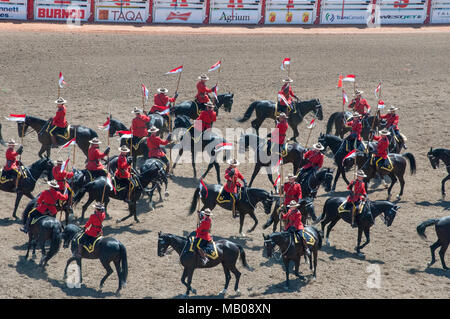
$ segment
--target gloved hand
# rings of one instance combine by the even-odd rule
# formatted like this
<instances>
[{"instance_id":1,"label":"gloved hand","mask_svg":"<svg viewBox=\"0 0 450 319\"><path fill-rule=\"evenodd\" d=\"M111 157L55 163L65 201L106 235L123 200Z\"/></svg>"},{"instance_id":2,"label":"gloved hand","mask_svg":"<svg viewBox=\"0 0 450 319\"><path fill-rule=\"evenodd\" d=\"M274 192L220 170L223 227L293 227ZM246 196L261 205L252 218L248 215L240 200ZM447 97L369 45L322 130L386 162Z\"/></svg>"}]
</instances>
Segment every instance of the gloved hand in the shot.
<instances>
[{"instance_id":1,"label":"gloved hand","mask_svg":"<svg viewBox=\"0 0 450 319\"><path fill-rule=\"evenodd\" d=\"M104 154L108 155L110 151L110 147L107 147L104 152Z\"/></svg>"},{"instance_id":2,"label":"gloved hand","mask_svg":"<svg viewBox=\"0 0 450 319\"><path fill-rule=\"evenodd\" d=\"M178 93L176 92L175 91L174 98L176 99L178 97Z\"/></svg>"},{"instance_id":3,"label":"gloved hand","mask_svg":"<svg viewBox=\"0 0 450 319\"><path fill-rule=\"evenodd\" d=\"M130 156L131 157L127 157L127 164L130 165L131 165L132 161L132 157Z\"/></svg>"},{"instance_id":4,"label":"gloved hand","mask_svg":"<svg viewBox=\"0 0 450 319\"><path fill-rule=\"evenodd\" d=\"M22 154L23 150L23 146L22 145L18 148L17 152L18 154Z\"/></svg>"}]
</instances>

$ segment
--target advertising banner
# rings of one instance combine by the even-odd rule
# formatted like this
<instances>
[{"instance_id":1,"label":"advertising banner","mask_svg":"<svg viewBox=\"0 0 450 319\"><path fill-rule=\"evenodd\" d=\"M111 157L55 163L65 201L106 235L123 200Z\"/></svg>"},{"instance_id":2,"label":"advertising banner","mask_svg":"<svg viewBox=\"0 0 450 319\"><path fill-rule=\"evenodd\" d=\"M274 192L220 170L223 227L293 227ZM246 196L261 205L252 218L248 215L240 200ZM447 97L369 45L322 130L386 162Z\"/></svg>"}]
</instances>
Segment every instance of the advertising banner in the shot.
<instances>
[{"instance_id":1,"label":"advertising banner","mask_svg":"<svg viewBox=\"0 0 450 319\"><path fill-rule=\"evenodd\" d=\"M431 19L430 23L450 23L450 0L432 0L431 15Z\"/></svg>"},{"instance_id":2,"label":"advertising banner","mask_svg":"<svg viewBox=\"0 0 450 319\"><path fill-rule=\"evenodd\" d=\"M265 24L312 24L314 21L316 13L316 0L266 0L266 5Z\"/></svg>"},{"instance_id":3,"label":"advertising banner","mask_svg":"<svg viewBox=\"0 0 450 319\"><path fill-rule=\"evenodd\" d=\"M146 23L149 16L149 0L136 1L120 0L115 1L109 0L96 0L95 15L95 21L100 22L132 23Z\"/></svg>"},{"instance_id":4,"label":"advertising banner","mask_svg":"<svg viewBox=\"0 0 450 319\"><path fill-rule=\"evenodd\" d=\"M28 4L27 0L0 0L0 20L26 20L27 18L27 4Z\"/></svg>"},{"instance_id":5,"label":"advertising banner","mask_svg":"<svg viewBox=\"0 0 450 319\"><path fill-rule=\"evenodd\" d=\"M261 18L261 8L259 0L211 0L210 23L213 24L257 24Z\"/></svg>"},{"instance_id":6,"label":"advertising banner","mask_svg":"<svg viewBox=\"0 0 450 319\"><path fill-rule=\"evenodd\" d=\"M66 20L67 21L77 20L82 21L86 21L89 19L91 12L90 10L91 2L87 0L78 0L74 1L68 0L35 0L34 11L34 19L37 20L62 21Z\"/></svg>"},{"instance_id":7,"label":"advertising banner","mask_svg":"<svg viewBox=\"0 0 450 319\"><path fill-rule=\"evenodd\" d=\"M188 23L199 24L203 23L205 18L206 8L206 1L194 0L154 0L153 5L153 22L158 23Z\"/></svg>"},{"instance_id":8,"label":"advertising banner","mask_svg":"<svg viewBox=\"0 0 450 319\"><path fill-rule=\"evenodd\" d=\"M370 0L323 0L321 8L321 17L320 24L366 24L371 15L372 9Z\"/></svg>"},{"instance_id":9,"label":"advertising banner","mask_svg":"<svg viewBox=\"0 0 450 319\"><path fill-rule=\"evenodd\" d=\"M427 12L427 0L377 0L377 6L379 6L380 12L379 21L377 16L375 23L379 22L381 25L388 24L422 24L425 20Z\"/></svg>"}]
</instances>

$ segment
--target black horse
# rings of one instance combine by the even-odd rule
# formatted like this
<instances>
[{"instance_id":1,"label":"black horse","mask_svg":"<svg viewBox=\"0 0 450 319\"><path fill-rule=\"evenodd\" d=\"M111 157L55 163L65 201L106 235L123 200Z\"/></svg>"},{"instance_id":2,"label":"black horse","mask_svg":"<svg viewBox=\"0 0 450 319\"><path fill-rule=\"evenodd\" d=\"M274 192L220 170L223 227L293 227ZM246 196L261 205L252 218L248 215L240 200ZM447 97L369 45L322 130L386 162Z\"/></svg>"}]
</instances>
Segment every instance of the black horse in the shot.
<instances>
[{"instance_id":1,"label":"black horse","mask_svg":"<svg viewBox=\"0 0 450 319\"><path fill-rule=\"evenodd\" d=\"M221 184L220 175L220 165L218 161L218 157L223 151L223 161L230 158L230 149L221 150L221 147L226 146L229 144L226 139L208 130L200 134L191 126L181 138L180 143L173 147L179 148L177 157L173 163L171 171L172 174L184 151L188 151L191 152L191 162L194 174L194 178L197 178L196 165L195 158L198 152L202 153L206 151L209 158L209 162L206 171L201 176L201 180L208 174L212 167L216 169L218 183Z\"/></svg>"},{"instance_id":2,"label":"black horse","mask_svg":"<svg viewBox=\"0 0 450 319\"><path fill-rule=\"evenodd\" d=\"M368 213L367 206L365 206L362 212L355 217L355 222L358 227L358 234L357 245L355 249L359 257L364 255L359 251L364 248L370 241L370 229L374 224L375 218L384 212L384 222L388 228L390 227L400 206L398 206L388 201L383 201L378 200L374 201L369 201L364 205L370 205L370 214ZM327 246L330 246L329 237L330 232L337 222L341 219L350 224L352 223L352 213L348 211L339 212L339 207L346 201L346 197L334 197L326 200L324 205L322 214L314 224L321 222L322 232L324 232L325 225L329 223L325 237ZM367 241L361 245L361 240L363 231Z\"/></svg>"},{"instance_id":3,"label":"black horse","mask_svg":"<svg viewBox=\"0 0 450 319\"><path fill-rule=\"evenodd\" d=\"M50 120L46 120L38 118L39 117L26 116L24 122L18 122L18 134L20 138L27 134L28 127L31 127L38 135L38 140L42 145L40 150L38 154L41 159L42 155L45 151L47 157L50 157L51 148L52 144L51 138L47 130L47 129L51 123L51 118ZM82 150L86 157L88 156L88 150L90 145L89 141L95 137L98 137L97 133L93 130L84 126L78 125L71 125L69 134L65 140L58 137L57 138L58 145L63 145L70 140L74 138L76 133L76 143L81 150Z\"/></svg>"},{"instance_id":4,"label":"black horse","mask_svg":"<svg viewBox=\"0 0 450 319\"><path fill-rule=\"evenodd\" d=\"M442 266L446 270L450 269L445 263L445 254L450 242L450 216L448 216L438 219L430 219L425 221L418 226L416 230L418 234L421 238L426 239L425 231L427 227L435 225L435 229L438 240L430 246L432 261L426 266L428 267L432 266L435 262L435 250L439 247L441 247L439 254Z\"/></svg>"},{"instance_id":5,"label":"black horse","mask_svg":"<svg viewBox=\"0 0 450 319\"><path fill-rule=\"evenodd\" d=\"M347 169L352 166L355 160L358 167L359 168L364 171L367 176L364 180L368 189L369 180L378 176L382 177L385 175L389 176L391 180L391 184L388 188L388 196L387 200L390 200L391 196L391 191L398 178L400 184L400 192L396 197L399 201L403 193L405 183L404 176L406 169L407 159L409 162L411 176L416 173L416 163L414 155L410 153L399 154L389 153L388 158L392 166L390 171L379 167L375 165L375 162L370 153L360 152L355 152L351 158L349 157L343 161L343 166Z\"/></svg>"},{"instance_id":6,"label":"black horse","mask_svg":"<svg viewBox=\"0 0 450 319\"><path fill-rule=\"evenodd\" d=\"M88 201L82 206L82 211L81 220L83 220L85 212L91 203L95 201L104 203L106 211L109 202L109 198L112 198L124 201L128 199L128 191L124 189L118 191L113 187L109 186L106 177L100 177L87 184L74 196L73 203L75 205L80 202L87 191L89 195ZM135 176L137 184L130 192L130 197L128 204L129 215L117 221L120 222L125 220L133 216L135 221L139 222L137 215L137 202L148 185L153 182L164 183L167 185L167 178L164 171L157 165L153 165L151 168Z\"/></svg>"},{"instance_id":7,"label":"black horse","mask_svg":"<svg viewBox=\"0 0 450 319\"><path fill-rule=\"evenodd\" d=\"M101 290L105 281L113 272L110 263L113 262L117 271L119 284L116 294L120 295L121 289L126 287L126 283L128 272L128 266L126 248L121 242L114 238L110 237L101 237L97 240L91 253L87 252L85 248L82 251L81 258L75 257L78 250L78 240L83 231L81 228L73 224L68 224L62 233L62 237L64 241L63 247L66 248L71 244L72 257L68 259L64 272L64 279L67 279L67 270L70 263L76 260L79 269L80 283L82 283L82 267L81 260L82 258L91 259L100 259L101 263L107 272L100 282L100 290Z\"/></svg>"},{"instance_id":8,"label":"black horse","mask_svg":"<svg viewBox=\"0 0 450 319\"><path fill-rule=\"evenodd\" d=\"M18 219L16 212L19 205L21 199L24 195L31 199L35 199L32 193L35 187L37 181L45 171L47 173L47 177L50 181L53 167L53 162L49 158L45 157L37 161L24 169L25 176L21 176L16 190L16 181L9 181L5 180L0 182L0 190L12 193L16 193L16 197L15 204L12 216L13 218Z\"/></svg>"},{"instance_id":9,"label":"black horse","mask_svg":"<svg viewBox=\"0 0 450 319\"><path fill-rule=\"evenodd\" d=\"M433 150L433 148L430 148L430 150L427 154L428 159L429 159L433 169L435 169L439 167L439 161L441 160L444 164L446 167L448 174L442 181L441 184L441 189L442 199L445 199L446 194L445 189L445 185L446 181L450 180L450 150L442 148L438 148Z\"/></svg>"},{"instance_id":10,"label":"black horse","mask_svg":"<svg viewBox=\"0 0 450 319\"><path fill-rule=\"evenodd\" d=\"M322 168L316 173L310 175L310 178L301 180L301 182L297 176L297 182L299 182L301 186L302 190L302 197L305 201L302 201L300 208L302 215L302 221L305 225L309 216L314 222L317 219L315 213L314 205L313 201L317 194L318 189L322 184L328 193L331 189L331 185L333 177L333 173L332 169L328 168ZM281 198L278 198L275 203L275 206L270 217L264 225L263 228L264 230L273 224L273 231L275 232L280 219L280 212Z\"/></svg>"},{"instance_id":11,"label":"black horse","mask_svg":"<svg viewBox=\"0 0 450 319\"><path fill-rule=\"evenodd\" d=\"M255 214L255 210L258 203L262 203L266 214L269 214L272 206L273 198L271 194L263 189L242 187L238 200L236 200L235 209L239 214L240 223L239 232L242 236L246 236L242 231L245 215L249 214L254 221L254 226L247 232L251 232L256 228L258 221ZM195 212L199 198L200 197L203 204L201 210L208 208L212 210L217 204L221 207L227 210L232 210L232 199L226 200L220 200L221 192L225 192L222 185L214 184L206 184L206 188L198 186L194 193L193 199L190 208L189 213L190 215Z\"/></svg>"},{"instance_id":12,"label":"black horse","mask_svg":"<svg viewBox=\"0 0 450 319\"><path fill-rule=\"evenodd\" d=\"M345 114L345 120L343 112L336 112L332 113L327 123L326 134L330 134L334 124L335 128L335 132L334 135L338 136L343 139L345 134L346 133L351 131L351 127L345 125L347 119L352 120L352 113L347 111ZM378 116L369 116L362 120L362 130L361 135L364 140L369 140L371 130L376 130L379 126L381 121Z\"/></svg>"},{"instance_id":13,"label":"black horse","mask_svg":"<svg viewBox=\"0 0 450 319\"><path fill-rule=\"evenodd\" d=\"M293 108L295 112L291 111L288 120L289 127L293 129L294 135L290 140L296 141L299 134L297 127L303 120L304 116L310 112L313 112L315 117L323 121L323 115L322 106L319 99L311 99L313 100L299 102L295 101L293 103ZM259 136L259 129L265 119L269 118L276 119L276 103L268 100L262 100L251 103L247 110L245 111L244 116L237 121L243 123L249 119L254 111L256 111L256 119L251 122L252 126L256 131Z\"/></svg>"},{"instance_id":14,"label":"black horse","mask_svg":"<svg viewBox=\"0 0 450 319\"><path fill-rule=\"evenodd\" d=\"M241 273L237 270L236 265L237 259L240 257L242 263L245 268L251 270L246 260L246 256L243 247L228 240L224 239L215 241L215 245L217 252L217 258L213 260L209 259L207 264L203 265L198 255L191 246L193 238L189 235L189 239L171 234L158 232L158 245L157 252L159 257L163 257L171 246L180 256L180 263L184 268L181 281L187 288L186 293L187 297L191 291L196 295L196 290L191 287L194 270L197 268L212 268L222 263L225 275L225 284L224 288L220 293L220 295L225 295L231 278L230 271L235 275L236 281L234 289L240 295L238 288Z\"/></svg>"},{"instance_id":15,"label":"black horse","mask_svg":"<svg viewBox=\"0 0 450 319\"><path fill-rule=\"evenodd\" d=\"M24 259L28 259L30 249L33 244L33 256L34 258L37 244L39 244L42 252L42 256L40 261L39 266L44 268L48 262L59 250L61 243L61 236L63 229L63 227L60 221L54 217L43 215L43 216L31 222L28 234L28 243L27 252ZM36 198L28 203L23 215L23 223L25 224L28 217L28 213L36 206L37 200ZM45 243L50 240L50 247L47 253L45 249Z\"/></svg>"},{"instance_id":16,"label":"black horse","mask_svg":"<svg viewBox=\"0 0 450 319\"><path fill-rule=\"evenodd\" d=\"M276 187L272 175L272 164L277 163L279 158L279 154L272 153L273 156L267 155L267 140L251 133L241 135L238 142L239 148L239 153L243 153L250 148L252 148L254 155L255 166L249 185L250 187L262 167L266 167L267 177L276 190ZM287 154L283 159L283 164L292 163L294 174L297 174L299 170L306 162L303 158L304 154L307 150L297 143L291 143L286 145Z\"/></svg>"},{"instance_id":17,"label":"black horse","mask_svg":"<svg viewBox=\"0 0 450 319\"><path fill-rule=\"evenodd\" d=\"M194 120L199 116L200 112L206 108L198 108L197 102L191 101L185 101L174 106L173 112L176 117L181 115L185 115ZM226 112L231 112L234 97L234 93L227 93L225 94L221 94L217 95L218 101L215 106L215 111L218 115L220 107L223 106Z\"/></svg>"},{"instance_id":18,"label":"black horse","mask_svg":"<svg viewBox=\"0 0 450 319\"><path fill-rule=\"evenodd\" d=\"M272 252L275 246L279 246L283 260L286 276L286 289L289 289L289 267L290 261L294 261L295 266L294 270L294 274L302 280L306 279L299 272L299 268L301 256L305 254L303 241L295 243L293 239L293 234L289 232L276 232L266 236L263 233L264 245L266 252L266 256L270 258L272 257ZM313 278L316 279L316 271L317 267L318 251L322 246L322 238L320 232L314 227L308 226L303 229L310 234L314 239L314 243L307 245L310 249L312 256L309 256L310 268L313 272Z\"/></svg>"},{"instance_id":19,"label":"black horse","mask_svg":"<svg viewBox=\"0 0 450 319\"><path fill-rule=\"evenodd\" d=\"M2 136L2 126L0 122L0 144L4 146L8 146L7 145Z\"/></svg>"}]
</instances>

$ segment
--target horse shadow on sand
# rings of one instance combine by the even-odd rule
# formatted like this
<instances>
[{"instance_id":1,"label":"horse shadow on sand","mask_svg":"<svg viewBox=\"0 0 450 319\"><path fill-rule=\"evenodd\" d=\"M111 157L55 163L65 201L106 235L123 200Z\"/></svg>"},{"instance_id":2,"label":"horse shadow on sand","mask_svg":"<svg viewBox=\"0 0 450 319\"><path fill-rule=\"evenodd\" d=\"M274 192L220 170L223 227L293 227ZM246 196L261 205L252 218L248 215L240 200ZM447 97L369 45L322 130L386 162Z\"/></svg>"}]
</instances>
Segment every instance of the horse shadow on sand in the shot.
<instances>
[{"instance_id":1,"label":"horse shadow on sand","mask_svg":"<svg viewBox=\"0 0 450 319\"><path fill-rule=\"evenodd\" d=\"M365 255L366 254L360 255L359 256L356 252L352 252L337 248L334 246L329 246L325 244L321 247L321 251L322 251L329 255L329 260L344 259L351 259L364 260L370 263L377 264L384 264L385 262L380 260L374 259L367 259Z\"/></svg>"},{"instance_id":2,"label":"horse shadow on sand","mask_svg":"<svg viewBox=\"0 0 450 319\"><path fill-rule=\"evenodd\" d=\"M416 205L428 207L433 206L438 207L442 207L443 209L443 211L450 211L450 201L446 201L441 199L434 203L427 201L415 202Z\"/></svg>"},{"instance_id":3,"label":"horse shadow on sand","mask_svg":"<svg viewBox=\"0 0 450 319\"><path fill-rule=\"evenodd\" d=\"M49 277L45 269L43 269L37 265L33 259L26 260L22 257L20 257L16 265L7 265L10 267L15 269L19 274L24 275L31 279L39 280L43 280L48 282L54 287L59 289L69 297L84 297L103 298L116 296L115 292L106 292L100 291L96 289L87 287L82 283L80 288L69 288L66 283L62 278L63 274L61 272L61 280L54 279Z\"/></svg>"},{"instance_id":4,"label":"horse shadow on sand","mask_svg":"<svg viewBox=\"0 0 450 319\"><path fill-rule=\"evenodd\" d=\"M407 271L408 273L413 275L417 273L425 273L439 277L445 277L448 279L450 279L450 271L442 269L442 268L433 267L431 268L425 268L424 270L414 269L416 268L411 268Z\"/></svg>"}]
</instances>

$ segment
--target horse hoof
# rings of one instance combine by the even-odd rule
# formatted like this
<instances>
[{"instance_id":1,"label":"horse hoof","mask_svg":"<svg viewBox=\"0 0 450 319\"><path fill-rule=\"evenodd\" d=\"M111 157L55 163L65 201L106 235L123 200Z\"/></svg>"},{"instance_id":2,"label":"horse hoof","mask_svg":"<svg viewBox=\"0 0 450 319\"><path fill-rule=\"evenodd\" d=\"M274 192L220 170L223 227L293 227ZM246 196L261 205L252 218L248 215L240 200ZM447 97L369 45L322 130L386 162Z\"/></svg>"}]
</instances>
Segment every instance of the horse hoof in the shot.
<instances>
[{"instance_id":1,"label":"horse hoof","mask_svg":"<svg viewBox=\"0 0 450 319\"><path fill-rule=\"evenodd\" d=\"M241 291L238 289L237 291L236 289L236 294L234 295L238 297L242 295Z\"/></svg>"},{"instance_id":2,"label":"horse hoof","mask_svg":"<svg viewBox=\"0 0 450 319\"><path fill-rule=\"evenodd\" d=\"M331 244L327 239L326 243L327 247L331 247Z\"/></svg>"},{"instance_id":3,"label":"horse hoof","mask_svg":"<svg viewBox=\"0 0 450 319\"><path fill-rule=\"evenodd\" d=\"M239 234L242 236L240 237L246 237L246 234L244 233Z\"/></svg>"},{"instance_id":4,"label":"horse hoof","mask_svg":"<svg viewBox=\"0 0 450 319\"><path fill-rule=\"evenodd\" d=\"M164 194L165 197L169 197L169 193L167 190Z\"/></svg>"},{"instance_id":5,"label":"horse hoof","mask_svg":"<svg viewBox=\"0 0 450 319\"><path fill-rule=\"evenodd\" d=\"M218 296L224 296L226 294L227 290L225 289L223 289L223 290L219 292Z\"/></svg>"},{"instance_id":6,"label":"horse hoof","mask_svg":"<svg viewBox=\"0 0 450 319\"><path fill-rule=\"evenodd\" d=\"M120 223L121 221L122 220L118 219L117 218L116 223Z\"/></svg>"},{"instance_id":7,"label":"horse hoof","mask_svg":"<svg viewBox=\"0 0 450 319\"><path fill-rule=\"evenodd\" d=\"M400 200L401 198L400 194L399 196L398 194L396 197L397 200Z\"/></svg>"},{"instance_id":8,"label":"horse hoof","mask_svg":"<svg viewBox=\"0 0 450 319\"><path fill-rule=\"evenodd\" d=\"M198 292L194 289L191 289L191 292L196 295L197 293Z\"/></svg>"}]
</instances>

